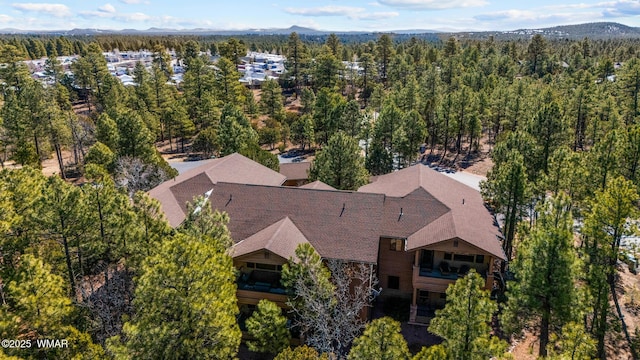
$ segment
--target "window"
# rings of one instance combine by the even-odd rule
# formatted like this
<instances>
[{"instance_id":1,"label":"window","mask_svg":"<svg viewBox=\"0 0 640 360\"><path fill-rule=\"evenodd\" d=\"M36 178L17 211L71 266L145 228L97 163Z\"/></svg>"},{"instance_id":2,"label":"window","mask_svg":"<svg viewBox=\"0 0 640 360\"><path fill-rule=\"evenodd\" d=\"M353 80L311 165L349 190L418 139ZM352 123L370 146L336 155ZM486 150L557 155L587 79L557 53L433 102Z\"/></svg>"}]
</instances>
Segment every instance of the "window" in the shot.
<instances>
[{"instance_id":1,"label":"window","mask_svg":"<svg viewBox=\"0 0 640 360\"><path fill-rule=\"evenodd\" d=\"M453 243L453 247L457 247L459 246L459 242L458 240L454 240Z\"/></svg>"},{"instance_id":2,"label":"window","mask_svg":"<svg viewBox=\"0 0 640 360\"><path fill-rule=\"evenodd\" d=\"M424 290L418 290L417 304L420 305L427 305L429 302L429 292Z\"/></svg>"},{"instance_id":3,"label":"window","mask_svg":"<svg viewBox=\"0 0 640 360\"><path fill-rule=\"evenodd\" d=\"M247 268L254 269L272 271L278 271L278 272L282 270L282 266L280 265L265 264L259 263L247 262L246 265Z\"/></svg>"},{"instance_id":4,"label":"window","mask_svg":"<svg viewBox=\"0 0 640 360\"><path fill-rule=\"evenodd\" d=\"M440 293L440 299L446 299L446 293Z\"/></svg>"},{"instance_id":5,"label":"window","mask_svg":"<svg viewBox=\"0 0 640 360\"><path fill-rule=\"evenodd\" d=\"M475 260L476 263L483 263L484 261L484 255L476 255Z\"/></svg>"},{"instance_id":6,"label":"window","mask_svg":"<svg viewBox=\"0 0 640 360\"><path fill-rule=\"evenodd\" d=\"M445 253L444 256L444 260L452 260L452 253Z\"/></svg>"},{"instance_id":7,"label":"window","mask_svg":"<svg viewBox=\"0 0 640 360\"><path fill-rule=\"evenodd\" d=\"M472 264L475 260L475 255L470 255L454 254L453 259L456 261L467 262L471 262Z\"/></svg>"},{"instance_id":8,"label":"window","mask_svg":"<svg viewBox=\"0 0 640 360\"><path fill-rule=\"evenodd\" d=\"M403 251L404 249L404 239L391 239L390 242L390 250L393 251Z\"/></svg>"},{"instance_id":9,"label":"window","mask_svg":"<svg viewBox=\"0 0 640 360\"><path fill-rule=\"evenodd\" d=\"M399 289L399 277L397 276L388 276L388 283L387 285L389 289Z\"/></svg>"}]
</instances>

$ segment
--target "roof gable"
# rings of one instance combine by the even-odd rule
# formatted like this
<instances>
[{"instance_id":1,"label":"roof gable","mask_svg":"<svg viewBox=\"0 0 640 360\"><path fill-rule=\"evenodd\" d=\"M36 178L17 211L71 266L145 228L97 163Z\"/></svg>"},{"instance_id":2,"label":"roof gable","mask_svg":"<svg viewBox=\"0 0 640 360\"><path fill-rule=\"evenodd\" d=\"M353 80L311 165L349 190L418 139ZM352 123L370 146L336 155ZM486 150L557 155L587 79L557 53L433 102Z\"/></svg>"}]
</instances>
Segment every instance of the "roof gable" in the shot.
<instances>
[{"instance_id":1,"label":"roof gable","mask_svg":"<svg viewBox=\"0 0 640 360\"><path fill-rule=\"evenodd\" d=\"M310 162L294 162L290 163L284 163L280 164L280 173L286 176L286 180L304 180L308 179L308 172L310 168L311 164Z\"/></svg>"},{"instance_id":2,"label":"roof gable","mask_svg":"<svg viewBox=\"0 0 640 360\"><path fill-rule=\"evenodd\" d=\"M384 195L332 190L320 190L274 186L246 185L219 182L208 200L214 209L227 212L231 220L228 225L232 238L236 241L247 239L261 230L287 217L291 220L308 241L322 257L372 263L377 262L378 243L383 214Z\"/></svg>"},{"instance_id":3,"label":"roof gable","mask_svg":"<svg viewBox=\"0 0 640 360\"><path fill-rule=\"evenodd\" d=\"M249 254L261 250L267 250L285 259L295 258L295 251L298 245L309 242L302 232L294 224L288 216L281 220L237 243L233 246L232 255L235 258Z\"/></svg>"},{"instance_id":4,"label":"roof gable","mask_svg":"<svg viewBox=\"0 0 640 360\"><path fill-rule=\"evenodd\" d=\"M448 207L436 199L428 192L424 188L418 187L410 193L403 197L386 197L384 204L384 218L381 235L406 238L423 228L451 210Z\"/></svg>"},{"instance_id":5,"label":"roof gable","mask_svg":"<svg viewBox=\"0 0 640 360\"><path fill-rule=\"evenodd\" d=\"M318 180L315 181L301 186L299 187L302 188L311 189L322 190L338 190L333 187L325 183Z\"/></svg>"},{"instance_id":6,"label":"roof gable","mask_svg":"<svg viewBox=\"0 0 640 360\"><path fill-rule=\"evenodd\" d=\"M226 182L268 185L281 185L285 180L285 176L237 153L235 153L224 157L206 161L201 165L182 174L171 180L165 182L150 190L148 194L159 201L171 226L175 227L182 223L186 217L186 202L191 201L195 196L199 196L212 189L214 184L221 181Z\"/></svg>"},{"instance_id":7,"label":"roof gable","mask_svg":"<svg viewBox=\"0 0 640 360\"><path fill-rule=\"evenodd\" d=\"M423 189L439 203L450 210L438 217L407 237L408 241L407 250L416 249L424 246L455 237L459 238L504 260L505 256L499 240L499 230L494 224L493 216L485 206L482 197L478 191L436 171L422 164L418 164L386 175L378 176L373 183L359 187L358 192L364 192L381 193L391 197L406 198L410 194L418 189ZM432 204L424 210L440 214Z\"/></svg>"}]
</instances>

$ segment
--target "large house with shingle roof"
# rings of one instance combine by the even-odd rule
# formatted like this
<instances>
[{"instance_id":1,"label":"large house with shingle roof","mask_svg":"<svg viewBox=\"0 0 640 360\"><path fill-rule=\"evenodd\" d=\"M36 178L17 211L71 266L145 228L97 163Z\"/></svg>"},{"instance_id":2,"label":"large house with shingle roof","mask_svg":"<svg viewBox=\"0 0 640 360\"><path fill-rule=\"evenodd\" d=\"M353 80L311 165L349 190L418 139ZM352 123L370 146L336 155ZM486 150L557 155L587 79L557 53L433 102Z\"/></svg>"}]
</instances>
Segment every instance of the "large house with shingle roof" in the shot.
<instances>
[{"instance_id":1,"label":"large house with shingle roof","mask_svg":"<svg viewBox=\"0 0 640 360\"><path fill-rule=\"evenodd\" d=\"M284 263L293 256L298 244L309 243L323 258L370 264L375 267L382 289L380 297L384 299L403 297L411 300L410 322L427 322L435 309L443 306L446 287L472 268L486 278L486 288L492 288L494 261L505 259L494 220L477 191L423 165L417 165L378 177L373 182L354 191L340 191L318 181L299 187L282 186L286 180L283 176L236 153L207 163L160 185L148 193L158 199L172 226L179 226L186 216L186 202L205 193L213 209L228 212L230 219L228 227L235 244L232 250L235 265L239 271L237 295L240 307L253 307L260 299L267 298L285 307L286 294L280 283L280 272Z\"/></svg>"}]
</instances>

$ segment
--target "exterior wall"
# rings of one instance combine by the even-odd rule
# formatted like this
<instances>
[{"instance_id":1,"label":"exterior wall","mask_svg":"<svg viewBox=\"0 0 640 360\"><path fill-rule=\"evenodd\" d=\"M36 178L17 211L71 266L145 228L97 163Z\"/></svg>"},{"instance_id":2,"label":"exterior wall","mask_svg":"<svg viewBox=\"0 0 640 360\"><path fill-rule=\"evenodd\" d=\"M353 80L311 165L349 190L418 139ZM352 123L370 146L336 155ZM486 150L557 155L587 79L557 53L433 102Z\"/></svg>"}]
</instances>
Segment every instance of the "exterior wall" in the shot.
<instances>
[{"instance_id":1,"label":"exterior wall","mask_svg":"<svg viewBox=\"0 0 640 360\"><path fill-rule=\"evenodd\" d=\"M441 261L445 261L449 263L450 266L459 268L463 265L467 265L475 269L481 275L492 275L492 267L494 260L493 256L478 248L460 239L453 239L423 248L425 250L434 250L434 267L437 268ZM482 263L458 261L453 259L447 260L444 259L445 253L468 255L484 255L484 259ZM419 264L419 257L417 257L415 264ZM421 250L417 250L418 254ZM455 243L457 240L457 247Z\"/></svg>"},{"instance_id":2,"label":"exterior wall","mask_svg":"<svg viewBox=\"0 0 640 360\"><path fill-rule=\"evenodd\" d=\"M490 290L493 286L494 278L492 273L493 267L494 257L478 248L459 239L453 239L411 252L414 256L412 272L412 302L410 310L410 322L415 323L428 323L432 315L425 315L425 310L420 310L420 306L425 306L421 302L425 303L425 299L419 299L420 290L428 291L428 308L426 312L430 314L433 308L443 305L444 299L440 299L440 294L445 293L448 286L458 280L454 269L459 269L464 265L474 269L481 275L486 278L485 288ZM433 257L432 271L427 271L421 270L420 262L422 250L434 250ZM452 269L451 273L447 275L442 274L439 269L440 265L443 261L447 262ZM475 260L469 261L455 260L455 254L462 255L473 255ZM478 254L484 256L481 263L476 262ZM445 259L446 254L450 254L450 258Z\"/></svg>"},{"instance_id":3,"label":"exterior wall","mask_svg":"<svg viewBox=\"0 0 640 360\"><path fill-rule=\"evenodd\" d=\"M395 251L390 249L392 239L388 238L381 238L379 243L378 268L378 274L379 284L383 289L381 297L398 296L410 297L413 290L412 278L413 274L413 270L412 266L414 259L414 252L405 252L403 247L402 251ZM389 289L389 276L397 276L399 279L399 289Z\"/></svg>"},{"instance_id":4,"label":"exterior wall","mask_svg":"<svg viewBox=\"0 0 640 360\"><path fill-rule=\"evenodd\" d=\"M262 250L238 257L233 259L234 265L237 269L246 268L246 263L257 263L273 265L281 265L285 264L288 260L266 250Z\"/></svg>"},{"instance_id":5,"label":"exterior wall","mask_svg":"<svg viewBox=\"0 0 640 360\"><path fill-rule=\"evenodd\" d=\"M250 274L255 269L247 267L247 263L274 265L281 265L287 262L285 259L277 255L266 250L262 250L253 253L238 257L233 259L235 268L239 270L238 278L240 279L244 274ZM245 304L256 305L261 299L267 299L277 304L282 308L288 308L286 305L287 298L286 294L279 294L262 291L254 291L238 288L236 293L239 305ZM259 270L259 271L280 273L279 271Z\"/></svg>"}]
</instances>

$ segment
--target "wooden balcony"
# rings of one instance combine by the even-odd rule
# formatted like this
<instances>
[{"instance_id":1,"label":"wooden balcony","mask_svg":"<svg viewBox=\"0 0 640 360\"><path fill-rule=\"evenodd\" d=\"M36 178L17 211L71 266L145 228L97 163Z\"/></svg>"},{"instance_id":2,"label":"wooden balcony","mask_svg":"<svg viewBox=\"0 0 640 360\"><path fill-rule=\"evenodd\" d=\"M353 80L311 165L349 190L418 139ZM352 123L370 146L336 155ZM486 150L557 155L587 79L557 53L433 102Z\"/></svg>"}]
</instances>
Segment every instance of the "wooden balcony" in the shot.
<instances>
[{"instance_id":1,"label":"wooden balcony","mask_svg":"<svg viewBox=\"0 0 640 360\"><path fill-rule=\"evenodd\" d=\"M453 283L458 279L457 275L453 276L441 274L437 269L430 272L425 271L423 268L422 272L420 266L414 265L413 268L413 274L412 281L414 289L421 289L435 292L444 293L449 285Z\"/></svg>"},{"instance_id":2,"label":"wooden balcony","mask_svg":"<svg viewBox=\"0 0 640 360\"><path fill-rule=\"evenodd\" d=\"M244 273L239 276L237 280L237 296L239 304L256 304L263 299L267 299L278 304L281 307L286 307L287 295L285 290L280 283L281 274L277 272L254 270L249 273Z\"/></svg>"},{"instance_id":3,"label":"wooden balcony","mask_svg":"<svg viewBox=\"0 0 640 360\"><path fill-rule=\"evenodd\" d=\"M421 289L436 292L440 292L444 293L449 285L449 284L453 283L460 277L464 276L464 274L457 274L457 268L455 272L442 273L439 269L424 269L417 265L413 265L413 274L412 281L414 289ZM483 271L484 272L479 272L482 277L486 279L485 285L485 289L492 289L493 285L494 277L492 274L490 275Z\"/></svg>"},{"instance_id":4,"label":"wooden balcony","mask_svg":"<svg viewBox=\"0 0 640 360\"><path fill-rule=\"evenodd\" d=\"M238 287L237 294L238 304L247 304L256 305L260 300L265 299L269 300L275 303L282 308L288 308L286 305L287 298L287 294L277 294L268 292L248 290L243 290Z\"/></svg>"}]
</instances>

